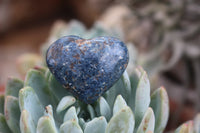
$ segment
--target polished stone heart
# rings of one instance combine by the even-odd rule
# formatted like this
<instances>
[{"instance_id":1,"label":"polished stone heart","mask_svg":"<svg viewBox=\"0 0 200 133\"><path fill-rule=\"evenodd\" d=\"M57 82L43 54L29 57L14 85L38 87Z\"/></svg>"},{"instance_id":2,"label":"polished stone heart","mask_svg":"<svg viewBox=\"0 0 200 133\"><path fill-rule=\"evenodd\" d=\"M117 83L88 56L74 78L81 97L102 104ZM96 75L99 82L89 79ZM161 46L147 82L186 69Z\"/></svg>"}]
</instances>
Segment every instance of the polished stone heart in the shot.
<instances>
[{"instance_id":1,"label":"polished stone heart","mask_svg":"<svg viewBox=\"0 0 200 133\"><path fill-rule=\"evenodd\" d=\"M82 101L86 103L92 103L95 101L106 91L120 78L127 66L129 58L127 49L124 43L116 38L112 37L99 37L91 39L86 40L81 38L77 36L66 36L59 39L52 44L49 48L47 52L46 59L47 64L50 70L58 81L76 97Z\"/></svg>"}]
</instances>

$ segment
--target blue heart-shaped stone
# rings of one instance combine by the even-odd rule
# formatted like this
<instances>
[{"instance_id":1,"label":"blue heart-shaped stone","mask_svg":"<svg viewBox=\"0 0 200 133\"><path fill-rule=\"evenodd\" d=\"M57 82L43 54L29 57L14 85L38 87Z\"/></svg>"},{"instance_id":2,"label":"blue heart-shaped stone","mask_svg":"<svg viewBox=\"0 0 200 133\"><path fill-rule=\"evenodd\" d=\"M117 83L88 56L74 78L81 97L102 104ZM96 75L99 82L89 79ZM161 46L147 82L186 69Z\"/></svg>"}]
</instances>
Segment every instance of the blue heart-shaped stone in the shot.
<instances>
[{"instance_id":1,"label":"blue heart-shaped stone","mask_svg":"<svg viewBox=\"0 0 200 133\"><path fill-rule=\"evenodd\" d=\"M59 39L50 46L47 52L46 59L47 64L50 70L58 81L76 97L86 103L92 103L95 101L106 91L120 78L127 66L129 58L127 49L124 43L116 38L112 37L99 37L91 39L86 40L81 38L77 36L66 36Z\"/></svg>"}]
</instances>

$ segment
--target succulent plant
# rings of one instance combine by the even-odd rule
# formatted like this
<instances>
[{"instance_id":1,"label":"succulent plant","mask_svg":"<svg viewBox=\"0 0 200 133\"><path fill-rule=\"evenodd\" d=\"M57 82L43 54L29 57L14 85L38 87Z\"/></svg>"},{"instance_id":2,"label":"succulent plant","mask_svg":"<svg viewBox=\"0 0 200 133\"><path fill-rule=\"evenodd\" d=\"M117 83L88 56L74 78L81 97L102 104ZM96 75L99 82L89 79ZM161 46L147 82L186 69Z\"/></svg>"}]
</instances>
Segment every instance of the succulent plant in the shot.
<instances>
[{"instance_id":1,"label":"succulent plant","mask_svg":"<svg viewBox=\"0 0 200 133\"><path fill-rule=\"evenodd\" d=\"M27 73L24 81L13 77L8 79L5 94L0 96L0 133L77 133L152 133L162 133L166 126L169 114L169 103L167 93L164 87L160 87L150 94L150 83L146 73L141 67L132 68L130 73L124 72L120 79L94 103L90 104L87 104L73 97L55 78L51 73L49 69L45 67L37 67L37 69L30 69ZM66 28L61 27L62 31L56 31L49 39L42 49L45 54L49 43L62 36L63 34L72 33L72 32L86 34L86 29L78 24L81 28L73 27L74 23L70 26L62 25ZM189 122L180 126L175 132L178 133L199 133L200 129L200 117L198 115L193 122ZM87 32L90 39L96 33L105 35L105 31L100 32L94 31L94 33ZM134 66L134 60L131 55L130 59L133 60L128 66ZM76 32L75 28L79 31L83 28L83 32ZM61 33L65 31L68 33Z\"/></svg>"},{"instance_id":2,"label":"succulent plant","mask_svg":"<svg viewBox=\"0 0 200 133\"><path fill-rule=\"evenodd\" d=\"M164 131L167 122L169 113L168 98L167 94L163 86L158 89L150 96L150 84L146 72L140 67L136 68L133 75L130 75L125 71L122 76L113 87L112 87L93 104L86 104L78 100L74 97L65 89L57 81L46 67L38 69L32 69L27 72L25 82L15 78L9 78L6 88L5 95L0 97L0 132L5 133L36 133L80 133L111 133L115 132L124 133L141 133L152 132L159 133Z\"/></svg>"}]
</instances>

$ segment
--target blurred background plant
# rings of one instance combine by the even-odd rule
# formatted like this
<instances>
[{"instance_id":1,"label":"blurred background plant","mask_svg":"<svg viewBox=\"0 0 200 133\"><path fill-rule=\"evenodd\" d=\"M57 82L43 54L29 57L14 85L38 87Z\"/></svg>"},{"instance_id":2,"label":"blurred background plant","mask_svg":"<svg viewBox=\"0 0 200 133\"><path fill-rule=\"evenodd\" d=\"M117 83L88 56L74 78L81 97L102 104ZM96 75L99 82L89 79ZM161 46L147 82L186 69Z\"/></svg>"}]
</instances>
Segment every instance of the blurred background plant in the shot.
<instances>
[{"instance_id":1,"label":"blurred background plant","mask_svg":"<svg viewBox=\"0 0 200 133\"><path fill-rule=\"evenodd\" d=\"M32 0L27 1L21 0L14 1L8 0L2 0L0 3L0 86L0 92L2 93L7 77L11 75L23 78L28 68L41 64L42 60L41 53L44 55L46 47L51 44L54 40L63 35L74 34L87 38L102 35L110 35L118 37L127 43L131 57L128 69L129 73L133 70L134 64L142 65L147 72L151 82L151 88L156 88L161 85L165 86L169 95L170 101L170 116L167 129L169 131L186 121L193 118L200 110L200 43L200 0L152 0L148 1L130 0L78 0L74 1L54 0L44 1ZM25 62L26 66L22 66L20 62Z\"/></svg>"}]
</instances>

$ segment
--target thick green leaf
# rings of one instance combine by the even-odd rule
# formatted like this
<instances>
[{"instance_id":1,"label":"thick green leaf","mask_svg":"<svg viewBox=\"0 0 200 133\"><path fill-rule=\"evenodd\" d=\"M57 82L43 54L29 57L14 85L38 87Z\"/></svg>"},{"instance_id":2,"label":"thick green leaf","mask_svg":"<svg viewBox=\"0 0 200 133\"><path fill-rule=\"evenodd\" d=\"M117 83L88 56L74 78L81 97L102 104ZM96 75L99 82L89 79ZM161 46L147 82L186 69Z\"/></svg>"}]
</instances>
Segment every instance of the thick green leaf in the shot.
<instances>
[{"instance_id":1,"label":"thick green leaf","mask_svg":"<svg viewBox=\"0 0 200 133\"><path fill-rule=\"evenodd\" d=\"M109 105L110 105L110 108L112 108L116 97L116 92L117 94L116 89L115 83L108 91L107 90L103 96L106 100Z\"/></svg>"},{"instance_id":2,"label":"thick green leaf","mask_svg":"<svg viewBox=\"0 0 200 133\"><path fill-rule=\"evenodd\" d=\"M128 104L131 108L134 112L135 110L135 102L136 92L140 77L141 77L141 71L140 73L137 67L130 76L131 88L131 98L129 100Z\"/></svg>"},{"instance_id":3,"label":"thick green leaf","mask_svg":"<svg viewBox=\"0 0 200 133\"><path fill-rule=\"evenodd\" d=\"M4 115L0 113L0 133L12 133L7 124L5 119Z\"/></svg>"},{"instance_id":4,"label":"thick green leaf","mask_svg":"<svg viewBox=\"0 0 200 133\"><path fill-rule=\"evenodd\" d=\"M49 105L45 107L44 116L41 117L38 122L37 127L37 133L57 133L57 130L53 116L53 110L51 105Z\"/></svg>"},{"instance_id":5,"label":"thick green leaf","mask_svg":"<svg viewBox=\"0 0 200 133\"><path fill-rule=\"evenodd\" d=\"M14 133L20 133L19 121L20 117L20 110L18 102L18 99L16 97L12 96L6 96L5 103L4 112L7 123L9 127L12 131Z\"/></svg>"},{"instance_id":6,"label":"thick green leaf","mask_svg":"<svg viewBox=\"0 0 200 133\"><path fill-rule=\"evenodd\" d=\"M30 87L24 87L24 88L20 90L19 95L19 103L21 111L26 110L28 111L32 118L34 123L36 124L34 125L37 125L38 119L43 115L44 109L37 96L34 90Z\"/></svg>"},{"instance_id":7,"label":"thick green leaf","mask_svg":"<svg viewBox=\"0 0 200 133\"><path fill-rule=\"evenodd\" d=\"M131 86L130 82L129 77L126 71L125 71L121 77L114 86L116 90L115 89L116 93L116 94L114 98L115 98L114 101L116 98L117 95L122 95L122 96L126 101L130 101L129 100L131 93ZM112 104L114 103L110 104L111 105L114 105ZM112 106L110 107L114 108Z\"/></svg>"},{"instance_id":8,"label":"thick green leaf","mask_svg":"<svg viewBox=\"0 0 200 133\"><path fill-rule=\"evenodd\" d=\"M78 116L81 110L81 107L79 105L76 109L77 115Z\"/></svg>"},{"instance_id":9,"label":"thick green leaf","mask_svg":"<svg viewBox=\"0 0 200 133\"><path fill-rule=\"evenodd\" d=\"M86 123L83 118L79 118L79 123L80 127L84 130L86 126Z\"/></svg>"},{"instance_id":10,"label":"thick green leaf","mask_svg":"<svg viewBox=\"0 0 200 133\"><path fill-rule=\"evenodd\" d=\"M149 107L145 114L137 130L137 133L147 133L152 132L153 133L154 132L155 122L155 118L153 110L150 108Z\"/></svg>"},{"instance_id":11,"label":"thick green leaf","mask_svg":"<svg viewBox=\"0 0 200 133\"><path fill-rule=\"evenodd\" d=\"M76 112L76 110L74 106L73 106L69 108L65 114L63 122L65 122L69 120L73 120L74 119L78 124L78 118Z\"/></svg>"},{"instance_id":12,"label":"thick green leaf","mask_svg":"<svg viewBox=\"0 0 200 133\"><path fill-rule=\"evenodd\" d=\"M194 133L200 133L200 114L199 114L195 117L194 122Z\"/></svg>"},{"instance_id":13,"label":"thick green leaf","mask_svg":"<svg viewBox=\"0 0 200 133\"><path fill-rule=\"evenodd\" d=\"M193 133L193 121L189 121L183 124L178 128L176 129L174 133Z\"/></svg>"},{"instance_id":14,"label":"thick green leaf","mask_svg":"<svg viewBox=\"0 0 200 133\"><path fill-rule=\"evenodd\" d=\"M150 102L150 85L149 80L146 73L143 69L140 68L141 75L137 86L135 99L135 112L134 110L136 124L136 128L138 127L145 113L149 106Z\"/></svg>"},{"instance_id":15,"label":"thick green leaf","mask_svg":"<svg viewBox=\"0 0 200 133\"><path fill-rule=\"evenodd\" d=\"M57 107L56 112L59 113L63 111L67 108L72 105L76 102L76 99L72 96L66 96L62 98Z\"/></svg>"},{"instance_id":16,"label":"thick green leaf","mask_svg":"<svg viewBox=\"0 0 200 133\"><path fill-rule=\"evenodd\" d=\"M127 72L125 71L119 80L104 94L104 96L107 102L110 106L110 108L113 108L114 103L117 95L122 95L123 98L127 101L129 101L130 95L132 100L130 83Z\"/></svg>"},{"instance_id":17,"label":"thick green leaf","mask_svg":"<svg viewBox=\"0 0 200 133\"><path fill-rule=\"evenodd\" d=\"M129 100L128 104L131 108L134 112L135 110L136 97L136 93L138 86L138 85L143 73L146 72L141 68L143 67L139 66L135 69L133 69L133 71L130 76L131 88L131 98Z\"/></svg>"},{"instance_id":18,"label":"thick green leaf","mask_svg":"<svg viewBox=\"0 0 200 133\"><path fill-rule=\"evenodd\" d=\"M84 133L92 133L90 132L95 133L105 133L105 128L106 130L107 123L106 119L102 116L101 117L95 118L90 121L86 124L86 126L84 130Z\"/></svg>"},{"instance_id":19,"label":"thick green leaf","mask_svg":"<svg viewBox=\"0 0 200 133\"><path fill-rule=\"evenodd\" d=\"M92 119L96 116L94 108L89 104L87 105L87 109L90 114L90 118Z\"/></svg>"},{"instance_id":20,"label":"thick green leaf","mask_svg":"<svg viewBox=\"0 0 200 133\"><path fill-rule=\"evenodd\" d=\"M0 95L0 113L3 114L4 114L4 95Z\"/></svg>"},{"instance_id":21,"label":"thick green leaf","mask_svg":"<svg viewBox=\"0 0 200 133\"><path fill-rule=\"evenodd\" d=\"M36 125L33 121L32 117L31 116L27 110L23 110L21 113L20 122L20 127L21 133L36 133Z\"/></svg>"},{"instance_id":22,"label":"thick green leaf","mask_svg":"<svg viewBox=\"0 0 200 133\"><path fill-rule=\"evenodd\" d=\"M121 95L118 95L115 101L113 108L113 115L114 115L122 109L127 106L126 102Z\"/></svg>"},{"instance_id":23,"label":"thick green leaf","mask_svg":"<svg viewBox=\"0 0 200 133\"><path fill-rule=\"evenodd\" d=\"M117 83L114 84L114 86L116 90L115 89L116 93L116 94L114 98L116 98L114 100L116 99L117 95L122 95L123 99L124 98L127 102L130 94L130 91L128 87L128 86L124 85L127 84L128 85L128 83L126 82L128 82L126 78L128 77L125 77L125 72L121 77L117 82ZM113 105L114 102L111 104Z\"/></svg>"},{"instance_id":24,"label":"thick green leaf","mask_svg":"<svg viewBox=\"0 0 200 133\"><path fill-rule=\"evenodd\" d=\"M113 116L108 124L106 129L106 133L133 133L135 121L134 120L134 116L132 110L131 111L130 107L127 106Z\"/></svg>"},{"instance_id":25,"label":"thick green leaf","mask_svg":"<svg viewBox=\"0 0 200 133\"><path fill-rule=\"evenodd\" d=\"M76 121L74 120L69 120L71 121L67 121L61 125L60 129L60 133L83 133L82 129L80 127Z\"/></svg>"},{"instance_id":26,"label":"thick green leaf","mask_svg":"<svg viewBox=\"0 0 200 133\"><path fill-rule=\"evenodd\" d=\"M125 71L123 74L121 78L124 86L123 90L124 89L125 89L127 94L128 99L127 100L127 101L131 101L129 100L132 99L131 94L131 85L130 81L129 76L126 70Z\"/></svg>"},{"instance_id":27,"label":"thick green leaf","mask_svg":"<svg viewBox=\"0 0 200 133\"><path fill-rule=\"evenodd\" d=\"M6 96L10 95L13 96L18 97L19 90L22 88L23 88L23 83L24 85L23 81L16 78L11 77L10 79L9 77L7 83L5 93Z\"/></svg>"},{"instance_id":28,"label":"thick green leaf","mask_svg":"<svg viewBox=\"0 0 200 133\"><path fill-rule=\"evenodd\" d=\"M110 107L107 102L103 97L100 97L98 103L98 107L97 105L96 111L99 112L99 115L104 116L108 121L110 119L111 115L111 111Z\"/></svg>"},{"instance_id":29,"label":"thick green leaf","mask_svg":"<svg viewBox=\"0 0 200 133\"><path fill-rule=\"evenodd\" d=\"M163 132L163 131L165 128L168 120L169 114L169 102L167 93L164 87L161 87L158 89L152 94L151 99L150 108L151 106L155 114L155 133L159 133Z\"/></svg>"},{"instance_id":30,"label":"thick green leaf","mask_svg":"<svg viewBox=\"0 0 200 133\"><path fill-rule=\"evenodd\" d=\"M39 71L32 69L30 69L27 74L26 77L25 81L24 86L29 86L33 88L41 102L44 106L46 106L50 104L54 106L56 105L56 101L53 96L50 92L49 87L48 89L48 85L43 73Z\"/></svg>"},{"instance_id":31,"label":"thick green leaf","mask_svg":"<svg viewBox=\"0 0 200 133\"><path fill-rule=\"evenodd\" d=\"M44 116L40 118L38 122L37 129L37 133L58 133L56 127L55 128L55 123L51 117L49 116Z\"/></svg>"}]
</instances>

